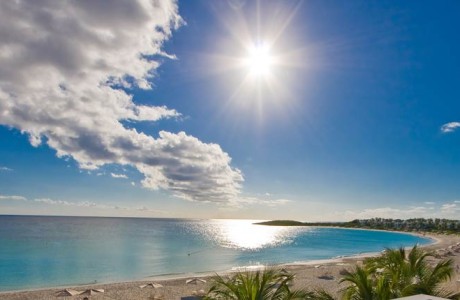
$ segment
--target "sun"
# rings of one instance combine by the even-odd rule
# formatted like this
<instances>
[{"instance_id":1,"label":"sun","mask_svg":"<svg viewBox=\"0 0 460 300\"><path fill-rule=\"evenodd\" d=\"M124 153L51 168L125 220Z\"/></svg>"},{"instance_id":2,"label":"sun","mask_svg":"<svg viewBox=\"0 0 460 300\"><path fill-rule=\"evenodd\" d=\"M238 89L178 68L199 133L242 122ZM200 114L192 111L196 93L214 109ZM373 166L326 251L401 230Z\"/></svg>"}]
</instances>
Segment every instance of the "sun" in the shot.
<instances>
[{"instance_id":1,"label":"sun","mask_svg":"<svg viewBox=\"0 0 460 300\"><path fill-rule=\"evenodd\" d=\"M254 45L248 48L248 54L245 60L245 64L249 70L250 74L257 76L264 76L269 74L271 70L274 60L270 52L270 48L264 44Z\"/></svg>"}]
</instances>

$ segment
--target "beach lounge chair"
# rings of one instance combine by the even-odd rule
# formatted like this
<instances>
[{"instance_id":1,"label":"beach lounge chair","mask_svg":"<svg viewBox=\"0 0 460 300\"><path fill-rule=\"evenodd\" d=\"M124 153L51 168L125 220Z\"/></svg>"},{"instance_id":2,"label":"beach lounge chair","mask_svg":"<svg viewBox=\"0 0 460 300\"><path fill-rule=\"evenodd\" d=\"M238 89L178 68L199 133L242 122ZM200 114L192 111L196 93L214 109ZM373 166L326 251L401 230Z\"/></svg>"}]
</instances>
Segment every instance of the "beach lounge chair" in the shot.
<instances>
[{"instance_id":1,"label":"beach lounge chair","mask_svg":"<svg viewBox=\"0 0 460 300\"><path fill-rule=\"evenodd\" d=\"M206 280L198 278L191 278L193 279L188 279L186 280L186 284L191 284L206 283Z\"/></svg>"},{"instance_id":2,"label":"beach lounge chair","mask_svg":"<svg viewBox=\"0 0 460 300\"><path fill-rule=\"evenodd\" d=\"M65 290L58 291L56 296L59 297L67 297L72 296L79 295L81 292L71 289L63 289Z\"/></svg>"},{"instance_id":3,"label":"beach lounge chair","mask_svg":"<svg viewBox=\"0 0 460 300\"><path fill-rule=\"evenodd\" d=\"M79 294L80 295L89 295L87 296L95 295L100 293L104 293L104 289L88 289L84 291Z\"/></svg>"},{"instance_id":4,"label":"beach lounge chair","mask_svg":"<svg viewBox=\"0 0 460 300\"><path fill-rule=\"evenodd\" d=\"M149 283L139 286L141 288L149 287L153 287L155 289L164 287L162 286L164 285L157 283L152 283L154 282L150 283Z\"/></svg>"}]
</instances>

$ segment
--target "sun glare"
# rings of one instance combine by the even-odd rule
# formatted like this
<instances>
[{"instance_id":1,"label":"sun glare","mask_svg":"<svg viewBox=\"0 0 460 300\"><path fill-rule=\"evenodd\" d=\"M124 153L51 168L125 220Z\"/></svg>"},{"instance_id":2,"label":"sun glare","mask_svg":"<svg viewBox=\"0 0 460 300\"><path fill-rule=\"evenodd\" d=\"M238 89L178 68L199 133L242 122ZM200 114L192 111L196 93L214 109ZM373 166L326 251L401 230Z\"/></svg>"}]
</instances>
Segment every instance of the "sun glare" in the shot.
<instances>
[{"instance_id":1,"label":"sun glare","mask_svg":"<svg viewBox=\"0 0 460 300\"><path fill-rule=\"evenodd\" d=\"M258 45L250 48L248 52L248 55L246 59L246 64L249 69L250 73L257 76L260 76L268 74L273 63L273 57L271 56L269 47L265 45Z\"/></svg>"},{"instance_id":2,"label":"sun glare","mask_svg":"<svg viewBox=\"0 0 460 300\"><path fill-rule=\"evenodd\" d=\"M220 241L221 246L229 248L246 249L257 249L269 246L274 246L286 242L288 236L294 232L290 229L287 229L282 227L254 225L252 220L219 220L214 228L219 228L214 234Z\"/></svg>"},{"instance_id":3,"label":"sun glare","mask_svg":"<svg viewBox=\"0 0 460 300\"><path fill-rule=\"evenodd\" d=\"M302 1L270 1L270 4L262 5L261 1L254 1L234 0L243 4L222 14L216 9L217 16L222 26L228 33L216 38L215 49L209 56L209 76L216 74L220 76L220 82L225 89L228 96L222 108L222 114L232 113L234 119L246 118L258 126L255 130L259 129L271 120L275 115L286 118L297 109L293 106L303 99L294 93L300 86L301 79L296 76L309 60L307 59L306 46L299 48L300 44L305 39L296 37L297 31L295 26L291 26L291 21L296 20L296 14L301 5ZM235 123L235 129L240 127Z\"/></svg>"}]
</instances>

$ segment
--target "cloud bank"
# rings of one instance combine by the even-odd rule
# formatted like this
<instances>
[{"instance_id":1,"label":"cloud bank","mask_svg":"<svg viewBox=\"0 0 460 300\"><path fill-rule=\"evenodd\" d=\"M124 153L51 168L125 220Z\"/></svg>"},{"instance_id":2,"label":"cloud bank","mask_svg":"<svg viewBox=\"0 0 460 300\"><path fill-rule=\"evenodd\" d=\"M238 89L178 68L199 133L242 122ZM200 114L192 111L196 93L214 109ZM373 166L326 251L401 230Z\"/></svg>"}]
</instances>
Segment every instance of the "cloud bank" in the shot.
<instances>
[{"instance_id":1,"label":"cloud bank","mask_svg":"<svg viewBox=\"0 0 460 300\"><path fill-rule=\"evenodd\" d=\"M447 123L443 125L442 124L441 131L444 133L449 133L454 131L460 128L460 122L449 122L451 123Z\"/></svg>"},{"instance_id":2,"label":"cloud bank","mask_svg":"<svg viewBox=\"0 0 460 300\"><path fill-rule=\"evenodd\" d=\"M88 201L83 201L75 202L64 200L56 200L48 198L44 198L28 199L26 197L15 195L0 195L0 200L11 201L18 201L31 204L32 203L48 206L55 206L75 208L92 208L100 210L113 210L129 212L146 212L160 214L164 214L166 211L156 209L152 209L145 206L139 206L135 207L131 206L123 206L108 204L98 204L94 202ZM91 215L94 214L94 210L89 210L87 215Z\"/></svg>"},{"instance_id":3,"label":"cloud bank","mask_svg":"<svg viewBox=\"0 0 460 300\"><path fill-rule=\"evenodd\" d=\"M177 2L166 0L106 1L83 0L75 1L30 0L26 1L0 1L0 124L17 129L29 136L30 143L35 147L45 143L56 152L58 157L72 157L82 169L95 170L106 164L131 165L144 175L143 186L150 189L168 189L176 196L191 201L231 202L239 195L243 176L238 169L231 167L231 158L216 144L204 143L198 139L183 132L175 133L160 131L156 138L124 126L123 122L155 121L181 116L176 110L161 106L135 104L131 95L119 87L151 89L151 81L159 64L159 57L175 58L163 52L161 46L183 22L178 13Z\"/></svg>"},{"instance_id":4,"label":"cloud bank","mask_svg":"<svg viewBox=\"0 0 460 300\"><path fill-rule=\"evenodd\" d=\"M348 210L335 212L326 216L327 220L344 221L349 221L355 219L366 219L379 217L380 218L391 218L395 219L398 218L402 219L419 218L444 218L457 219L460 212L460 201L452 201L450 202L436 204L433 202L427 202L432 204L425 206L415 206L399 207L397 208L391 207L369 208L358 211Z\"/></svg>"},{"instance_id":5,"label":"cloud bank","mask_svg":"<svg viewBox=\"0 0 460 300\"><path fill-rule=\"evenodd\" d=\"M71 202L63 200L55 200L47 198L39 198L32 200L39 203L42 203L52 205L61 205L70 206L89 207L96 207L97 205L96 203L87 201L77 202Z\"/></svg>"},{"instance_id":6,"label":"cloud bank","mask_svg":"<svg viewBox=\"0 0 460 300\"><path fill-rule=\"evenodd\" d=\"M5 200L22 201L26 201L27 199L25 197L16 195L0 195L0 200Z\"/></svg>"}]
</instances>

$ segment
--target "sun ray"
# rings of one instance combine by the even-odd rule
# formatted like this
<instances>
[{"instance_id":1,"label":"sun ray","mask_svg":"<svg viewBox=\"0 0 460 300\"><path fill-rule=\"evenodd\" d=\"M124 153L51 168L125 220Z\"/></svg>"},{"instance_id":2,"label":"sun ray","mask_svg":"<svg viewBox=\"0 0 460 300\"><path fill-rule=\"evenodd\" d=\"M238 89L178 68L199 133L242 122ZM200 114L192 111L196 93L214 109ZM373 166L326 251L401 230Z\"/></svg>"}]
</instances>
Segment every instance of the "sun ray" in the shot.
<instances>
[{"instance_id":1,"label":"sun ray","mask_svg":"<svg viewBox=\"0 0 460 300\"><path fill-rule=\"evenodd\" d=\"M220 19L221 25L227 30L227 35L220 36L214 41L215 47L213 53L205 54L209 62L210 70L209 76L218 75L222 78L221 85L221 91L226 93L226 101L223 101L222 109L216 117L216 120L226 116L237 119L249 117L257 124L256 129L264 125L270 116L284 114L288 115L291 107L297 99L293 93L294 87L299 83L299 79L295 76L299 68L308 67L312 64L301 55L306 49L299 49L296 45L296 41L291 34L289 25L293 23L301 3L295 1L286 5L280 2L272 3L270 11L261 1L257 0L253 4L245 3L245 10L238 6L222 14L224 4L220 3L210 5ZM268 17L261 18L267 15L269 11Z\"/></svg>"}]
</instances>

